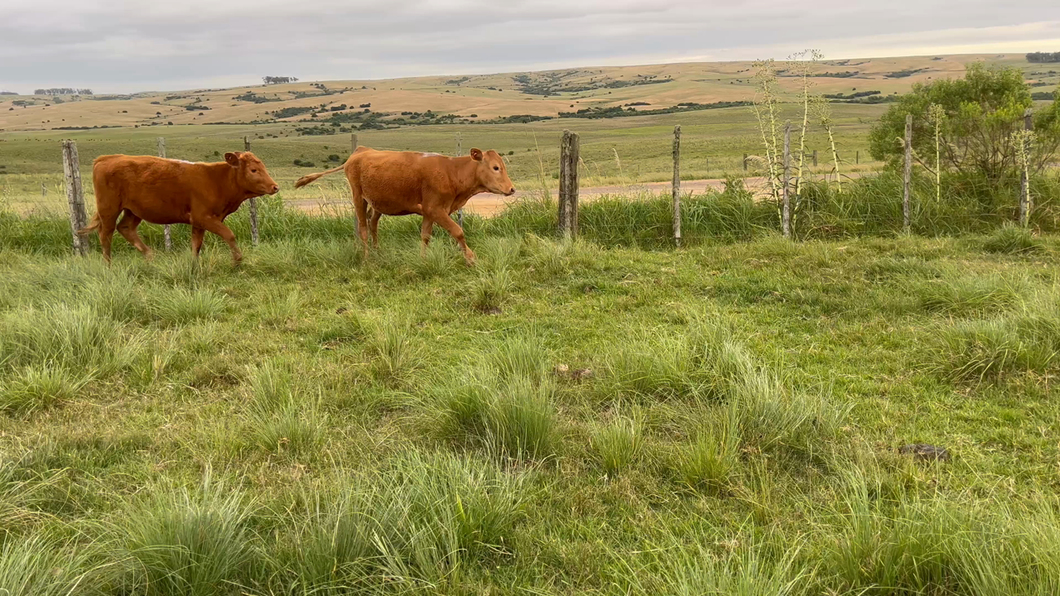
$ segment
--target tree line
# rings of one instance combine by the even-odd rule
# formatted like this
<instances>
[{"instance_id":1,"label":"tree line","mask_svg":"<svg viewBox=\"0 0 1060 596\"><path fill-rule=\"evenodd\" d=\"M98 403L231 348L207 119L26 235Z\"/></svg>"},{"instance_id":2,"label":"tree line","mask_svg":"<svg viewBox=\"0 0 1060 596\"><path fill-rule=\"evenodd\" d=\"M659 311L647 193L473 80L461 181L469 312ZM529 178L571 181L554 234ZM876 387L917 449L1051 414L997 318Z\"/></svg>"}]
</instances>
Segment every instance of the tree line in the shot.
<instances>
[{"instance_id":1,"label":"tree line","mask_svg":"<svg viewBox=\"0 0 1060 596\"><path fill-rule=\"evenodd\" d=\"M1035 52L1026 54L1027 61L1033 63L1056 63L1060 62L1060 52Z\"/></svg>"},{"instance_id":2,"label":"tree line","mask_svg":"<svg viewBox=\"0 0 1060 596\"><path fill-rule=\"evenodd\" d=\"M273 76L265 76L261 78L266 85L280 84L293 83L299 80L297 77Z\"/></svg>"},{"instance_id":3,"label":"tree line","mask_svg":"<svg viewBox=\"0 0 1060 596\"><path fill-rule=\"evenodd\" d=\"M93 95L93 91L90 89L58 88L41 88L34 91L34 95L48 95L52 96L61 95Z\"/></svg>"}]
</instances>

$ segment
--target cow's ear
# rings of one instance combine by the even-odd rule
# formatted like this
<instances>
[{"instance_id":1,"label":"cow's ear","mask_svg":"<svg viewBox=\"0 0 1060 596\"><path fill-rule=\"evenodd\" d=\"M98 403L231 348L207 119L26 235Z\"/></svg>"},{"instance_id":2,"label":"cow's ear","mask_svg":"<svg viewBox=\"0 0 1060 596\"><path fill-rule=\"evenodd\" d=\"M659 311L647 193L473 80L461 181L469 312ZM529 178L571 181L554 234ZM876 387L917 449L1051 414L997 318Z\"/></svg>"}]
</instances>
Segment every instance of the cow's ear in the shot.
<instances>
[{"instance_id":1,"label":"cow's ear","mask_svg":"<svg viewBox=\"0 0 1060 596\"><path fill-rule=\"evenodd\" d=\"M471 148L470 155L474 161L482 161L483 157L483 153L480 149L476 148Z\"/></svg>"},{"instance_id":2,"label":"cow's ear","mask_svg":"<svg viewBox=\"0 0 1060 596\"><path fill-rule=\"evenodd\" d=\"M225 154L225 161L230 165L234 167L239 166L240 153L236 152L230 152Z\"/></svg>"}]
</instances>

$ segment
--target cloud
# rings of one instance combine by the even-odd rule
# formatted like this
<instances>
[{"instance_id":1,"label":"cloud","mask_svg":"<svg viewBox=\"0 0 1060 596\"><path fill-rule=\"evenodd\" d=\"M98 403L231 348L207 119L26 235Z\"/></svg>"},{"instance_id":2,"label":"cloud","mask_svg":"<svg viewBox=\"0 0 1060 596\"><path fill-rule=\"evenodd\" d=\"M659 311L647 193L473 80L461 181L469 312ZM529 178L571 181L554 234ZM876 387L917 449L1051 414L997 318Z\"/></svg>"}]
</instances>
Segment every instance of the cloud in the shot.
<instances>
[{"instance_id":1,"label":"cloud","mask_svg":"<svg viewBox=\"0 0 1060 596\"><path fill-rule=\"evenodd\" d=\"M1058 21L1035 21L1035 15L1056 15L1054 2L1018 0L1000 8L992 1L848 2L823 8L773 0L706 2L699 0L419 0L368 0L319 4L284 0L194 0L148 3L137 0L41 0L18 3L7 1L0 24L0 87L26 90L35 86L91 86L103 92L185 88L195 81L224 85L254 83L262 74L290 74L306 79L355 79L682 60L781 57L805 47L822 47L830 58L923 53L1051 50L1060 36Z\"/></svg>"}]
</instances>

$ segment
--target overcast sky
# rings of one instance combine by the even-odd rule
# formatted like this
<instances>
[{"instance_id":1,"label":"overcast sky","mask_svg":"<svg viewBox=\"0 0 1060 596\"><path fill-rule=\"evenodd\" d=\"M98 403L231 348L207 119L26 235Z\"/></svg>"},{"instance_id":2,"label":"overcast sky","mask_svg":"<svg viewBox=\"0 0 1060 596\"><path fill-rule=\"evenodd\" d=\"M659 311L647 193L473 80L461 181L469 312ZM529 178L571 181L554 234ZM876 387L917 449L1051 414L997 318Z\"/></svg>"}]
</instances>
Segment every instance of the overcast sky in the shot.
<instances>
[{"instance_id":1,"label":"overcast sky","mask_svg":"<svg viewBox=\"0 0 1060 596\"><path fill-rule=\"evenodd\" d=\"M954 53L1060 51L1060 0L967 1L889 0L831 2L659 0L0 0L0 89L27 93L38 87L92 87L97 93L230 86L258 83L263 75L293 75L305 80L386 78L438 74L464 74L571 67L783 57L807 47L820 48L828 58Z\"/></svg>"}]
</instances>

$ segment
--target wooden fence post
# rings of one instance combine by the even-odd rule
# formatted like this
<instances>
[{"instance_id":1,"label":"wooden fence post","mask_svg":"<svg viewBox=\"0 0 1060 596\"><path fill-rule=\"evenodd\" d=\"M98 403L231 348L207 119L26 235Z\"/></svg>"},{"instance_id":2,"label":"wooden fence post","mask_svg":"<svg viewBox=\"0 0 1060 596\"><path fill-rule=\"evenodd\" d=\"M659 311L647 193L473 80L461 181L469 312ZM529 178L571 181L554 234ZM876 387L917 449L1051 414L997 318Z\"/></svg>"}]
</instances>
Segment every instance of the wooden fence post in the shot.
<instances>
[{"instance_id":1,"label":"wooden fence post","mask_svg":"<svg viewBox=\"0 0 1060 596\"><path fill-rule=\"evenodd\" d=\"M46 186L44 182L42 182L41 185L41 196L46 198L47 194L47 190Z\"/></svg>"},{"instance_id":2,"label":"wooden fence post","mask_svg":"<svg viewBox=\"0 0 1060 596\"><path fill-rule=\"evenodd\" d=\"M75 141L65 139L62 143L65 186L68 202L73 244L73 250L84 257L87 251L87 241L78 235L78 231L87 226L87 217L85 209L81 176L79 168L79 158Z\"/></svg>"},{"instance_id":3,"label":"wooden fence post","mask_svg":"<svg viewBox=\"0 0 1060 596\"><path fill-rule=\"evenodd\" d=\"M351 154L357 151L358 146L358 137L357 133L351 133Z\"/></svg>"},{"instance_id":4,"label":"wooden fence post","mask_svg":"<svg viewBox=\"0 0 1060 596\"><path fill-rule=\"evenodd\" d=\"M1024 114L1024 129L1029 132L1022 139L1023 147L1020 148L1023 153L1023 158L1024 164L1021 164L1021 189L1019 209L1019 219L1022 227L1028 227L1031 208L1031 202L1027 161L1030 159L1031 143L1030 131L1033 131L1032 109L1028 108Z\"/></svg>"},{"instance_id":5,"label":"wooden fence post","mask_svg":"<svg viewBox=\"0 0 1060 596\"><path fill-rule=\"evenodd\" d=\"M855 163L857 166L860 162L860 151L856 151L855 159Z\"/></svg>"},{"instance_id":6,"label":"wooden fence post","mask_svg":"<svg viewBox=\"0 0 1060 596\"><path fill-rule=\"evenodd\" d=\"M782 233L785 238L791 238L791 220L790 197L789 187L790 183L790 139L791 125L790 121L785 124L784 134L783 157L782 203Z\"/></svg>"},{"instance_id":7,"label":"wooden fence post","mask_svg":"<svg viewBox=\"0 0 1060 596\"><path fill-rule=\"evenodd\" d=\"M743 156L742 167L745 172L748 170L748 154L744 152Z\"/></svg>"},{"instance_id":8,"label":"wooden fence post","mask_svg":"<svg viewBox=\"0 0 1060 596\"><path fill-rule=\"evenodd\" d=\"M911 225L910 200L911 188L912 162L912 137L913 115L906 115L904 145L904 174L903 197L903 228L905 232L909 232Z\"/></svg>"},{"instance_id":9,"label":"wooden fence post","mask_svg":"<svg viewBox=\"0 0 1060 596\"><path fill-rule=\"evenodd\" d=\"M249 199L249 209L252 243L256 247L259 243L259 233L258 208L257 197ZM248 153L251 149L251 144L249 136L244 136L244 150Z\"/></svg>"},{"instance_id":10,"label":"wooden fence post","mask_svg":"<svg viewBox=\"0 0 1060 596\"><path fill-rule=\"evenodd\" d=\"M814 148L812 155L812 163L813 167L817 167L818 165L818 151Z\"/></svg>"},{"instance_id":11,"label":"wooden fence post","mask_svg":"<svg viewBox=\"0 0 1060 596\"><path fill-rule=\"evenodd\" d=\"M568 130L563 132L560 160L559 220L559 231L562 238L574 240L577 236L578 228L578 170L580 159L580 152L579 137L577 133L573 133Z\"/></svg>"},{"instance_id":12,"label":"wooden fence post","mask_svg":"<svg viewBox=\"0 0 1060 596\"><path fill-rule=\"evenodd\" d=\"M164 224L164 247L166 251L171 251L172 247L171 226L168 224ZM163 158L167 158L165 139L164 137L157 137L158 157Z\"/></svg>"},{"instance_id":13,"label":"wooden fence post","mask_svg":"<svg viewBox=\"0 0 1060 596\"><path fill-rule=\"evenodd\" d=\"M680 170L680 155L681 133L681 126L677 125L674 130L673 153L673 177L672 188L673 210L673 230L675 246L681 247L681 216L680 191L681 187Z\"/></svg>"},{"instance_id":14,"label":"wooden fence post","mask_svg":"<svg viewBox=\"0 0 1060 596\"><path fill-rule=\"evenodd\" d=\"M456 137L455 156L458 157L462 157L462 138L460 133L457 133ZM460 227L463 228L463 207L457 211L457 222Z\"/></svg>"}]
</instances>

